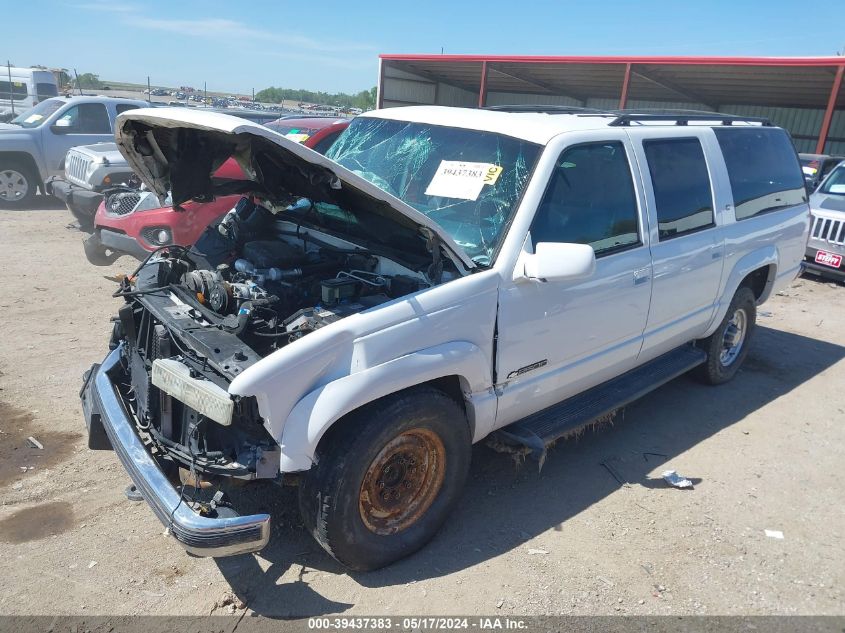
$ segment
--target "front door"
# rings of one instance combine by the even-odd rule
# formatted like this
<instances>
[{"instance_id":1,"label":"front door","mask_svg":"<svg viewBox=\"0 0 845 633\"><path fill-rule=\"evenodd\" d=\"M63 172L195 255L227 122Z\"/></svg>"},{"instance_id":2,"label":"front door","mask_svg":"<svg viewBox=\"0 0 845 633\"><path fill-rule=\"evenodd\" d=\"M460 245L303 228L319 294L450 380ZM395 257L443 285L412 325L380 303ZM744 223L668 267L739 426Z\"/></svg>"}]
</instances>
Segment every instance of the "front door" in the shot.
<instances>
[{"instance_id":1,"label":"front door","mask_svg":"<svg viewBox=\"0 0 845 633\"><path fill-rule=\"evenodd\" d=\"M597 260L596 272L586 280L549 282L521 279L503 282L500 293L496 366L499 403L496 426L500 427L560 401L636 365L649 308L651 288L651 264L641 189L634 171L630 143L622 130L604 130L584 135L584 141L568 145L560 153L524 244L529 253L540 242L586 243L594 248Z\"/></svg>"},{"instance_id":2,"label":"front door","mask_svg":"<svg viewBox=\"0 0 845 633\"><path fill-rule=\"evenodd\" d=\"M105 104L93 102L74 105L59 113L50 124L42 126L42 132L48 171L48 176L61 175L66 152L73 147L113 140L111 123ZM57 134L51 129L51 125L57 125L61 133Z\"/></svg>"}]
</instances>

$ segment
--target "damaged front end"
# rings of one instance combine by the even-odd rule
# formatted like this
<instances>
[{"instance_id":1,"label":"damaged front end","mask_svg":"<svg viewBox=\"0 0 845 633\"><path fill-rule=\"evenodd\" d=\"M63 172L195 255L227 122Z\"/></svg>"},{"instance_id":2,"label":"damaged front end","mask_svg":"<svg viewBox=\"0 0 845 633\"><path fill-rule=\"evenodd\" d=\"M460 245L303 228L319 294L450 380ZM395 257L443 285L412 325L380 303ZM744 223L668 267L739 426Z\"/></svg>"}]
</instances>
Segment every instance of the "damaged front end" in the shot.
<instances>
[{"instance_id":1,"label":"damaged front end","mask_svg":"<svg viewBox=\"0 0 845 633\"><path fill-rule=\"evenodd\" d=\"M246 196L219 222L208 228L195 246L162 246L122 281L115 295L125 300L115 319L108 357L86 374L81 394L91 448L114 448L140 493L179 542L195 555L223 556L259 550L269 539L268 515L238 516L219 493L235 483L259 479L281 483L279 437L273 437L254 397L230 394L231 382L266 357L317 330L353 315L466 273L474 265L436 224L327 159L261 127L218 115L205 115L201 121L175 121L157 112L138 110L119 117L118 145L149 188L161 196L172 189L174 209L183 202L232 193L232 183L217 183L211 175L223 160L234 155L251 179L233 185Z\"/></svg>"}]
</instances>

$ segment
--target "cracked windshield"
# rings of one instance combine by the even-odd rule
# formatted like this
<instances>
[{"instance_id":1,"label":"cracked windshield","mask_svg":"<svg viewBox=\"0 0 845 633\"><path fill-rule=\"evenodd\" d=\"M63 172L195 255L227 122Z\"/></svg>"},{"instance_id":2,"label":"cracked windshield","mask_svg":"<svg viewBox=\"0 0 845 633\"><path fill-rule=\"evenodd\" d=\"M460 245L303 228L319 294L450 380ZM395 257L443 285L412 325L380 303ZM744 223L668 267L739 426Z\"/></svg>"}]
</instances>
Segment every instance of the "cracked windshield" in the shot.
<instances>
[{"instance_id":1,"label":"cracked windshield","mask_svg":"<svg viewBox=\"0 0 845 633\"><path fill-rule=\"evenodd\" d=\"M490 265L541 149L535 144L494 133L408 122L376 119L357 119L328 151L327 156L433 219L480 265Z\"/></svg>"}]
</instances>

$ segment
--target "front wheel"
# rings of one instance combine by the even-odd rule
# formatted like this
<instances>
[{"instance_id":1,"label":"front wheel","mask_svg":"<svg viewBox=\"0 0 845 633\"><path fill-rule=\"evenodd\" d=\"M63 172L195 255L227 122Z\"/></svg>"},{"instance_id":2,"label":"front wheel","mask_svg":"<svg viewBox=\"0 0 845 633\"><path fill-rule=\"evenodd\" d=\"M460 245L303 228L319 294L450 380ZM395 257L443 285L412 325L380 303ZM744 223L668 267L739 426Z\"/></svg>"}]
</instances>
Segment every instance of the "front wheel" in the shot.
<instances>
[{"instance_id":1,"label":"front wheel","mask_svg":"<svg viewBox=\"0 0 845 633\"><path fill-rule=\"evenodd\" d=\"M30 205L34 199L39 185L37 176L33 174L32 170L16 161L10 161L6 159L0 161L0 206L13 209L24 208Z\"/></svg>"},{"instance_id":2,"label":"front wheel","mask_svg":"<svg viewBox=\"0 0 845 633\"><path fill-rule=\"evenodd\" d=\"M715 332L709 337L698 342L698 346L707 353L707 361L698 368L698 375L705 382L712 385L722 384L732 379L737 372L748 352L748 345L756 325L756 299L752 289L742 285L736 292L724 318Z\"/></svg>"},{"instance_id":3,"label":"front wheel","mask_svg":"<svg viewBox=\"0 0 845 633\"><path fill-rule=\"evenodd\" d=\"M317 452L317 463L306 474L299 489L299 505L304 524L324 549L339 562L353 569L364 571L380 568L417 551L432 538L449 515L464 486L471 457L471 435L464 412L460 405L442 391L427 387L417 387L379 400L355 412L322 442Z\"/></svg>"}]
</instances>

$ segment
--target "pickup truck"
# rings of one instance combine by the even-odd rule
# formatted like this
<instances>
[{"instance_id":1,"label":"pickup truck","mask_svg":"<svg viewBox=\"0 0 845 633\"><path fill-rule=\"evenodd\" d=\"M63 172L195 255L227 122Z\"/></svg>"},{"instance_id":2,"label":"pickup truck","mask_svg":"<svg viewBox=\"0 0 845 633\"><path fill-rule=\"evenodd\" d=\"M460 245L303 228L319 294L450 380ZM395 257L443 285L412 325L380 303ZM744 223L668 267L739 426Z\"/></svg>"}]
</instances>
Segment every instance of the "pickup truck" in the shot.
<instances>
[{"instance_id":1,"label":"pickup truck","mask_svg":"<svg viewBox=\"0 0 845 633\"><path fill-rule=\"evenodd\" d=\"M117 98L90 96L73 97L56 97L45 100L13 119L10 123L0 124L0 205L9 208L24 208L30 205L38 189L44 189L44 183L51 177L61 175L65 167L65 157L70 147L114 140L113 124L117 115L131 109L148 106L144 101Z\"/></svg>"},{"instance_id":2,"label":"pickup truck","mask_svg":"<svg viewBox=\"0 0 845 633\"><path fill-rule=\"evenodd\" d=\"M210 227L193 247L165 246L124 279L115 295L122 298L105 359L85 373L81 395L90 448L114 449L141 495L177 541L195 555L222 556L260 550L271 536L269 514L239 515L226 495L233 482L264 480L298 485L302 522L329 554L354 570L378 569L423 547L451 515L468 474L472 444L489 437L494 446L544 459L549 445L609 416L641 395L690 370L712 386L734 378L753 339L757 307L799 275L808 237L809 212L800 164L788 133L766 121L721 115L671 115L476 109L422 106L371 111L354 119L324 157L268 129L230 117L186 111L137 110L120 115L116 142L139 177L160 197L172 190L173 204L229 192L211 178L214 168L233 155L249 178L238 186L244 196L220 224Z\"/></svg>"}]
</instances>

